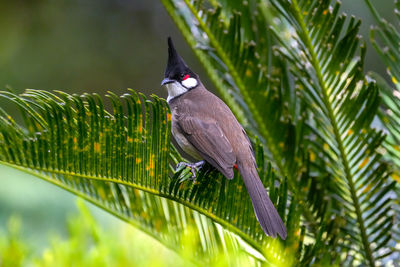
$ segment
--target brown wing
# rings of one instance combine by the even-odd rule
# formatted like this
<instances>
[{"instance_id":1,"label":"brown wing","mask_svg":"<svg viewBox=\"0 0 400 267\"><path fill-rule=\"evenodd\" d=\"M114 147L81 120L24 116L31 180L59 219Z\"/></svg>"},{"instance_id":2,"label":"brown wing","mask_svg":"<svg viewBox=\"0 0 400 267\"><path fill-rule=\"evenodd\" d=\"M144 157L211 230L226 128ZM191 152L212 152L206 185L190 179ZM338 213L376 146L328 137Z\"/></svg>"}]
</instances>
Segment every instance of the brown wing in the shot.
<instances>
[{"instance_id":1,"label":"brown wing","mask_svg":"<svg viewBox=\"0 0 400 267\"><path fill-rule=\"evenodd\" d=\"M188 140L199 152L204 158L208 162L221 172L229 179L233 179L233 167L236 161L236 158L230 143L218 125L214 120L206 121L191 117L187 117L179 120L178 124Z\"/></svg>"}]
</instances>

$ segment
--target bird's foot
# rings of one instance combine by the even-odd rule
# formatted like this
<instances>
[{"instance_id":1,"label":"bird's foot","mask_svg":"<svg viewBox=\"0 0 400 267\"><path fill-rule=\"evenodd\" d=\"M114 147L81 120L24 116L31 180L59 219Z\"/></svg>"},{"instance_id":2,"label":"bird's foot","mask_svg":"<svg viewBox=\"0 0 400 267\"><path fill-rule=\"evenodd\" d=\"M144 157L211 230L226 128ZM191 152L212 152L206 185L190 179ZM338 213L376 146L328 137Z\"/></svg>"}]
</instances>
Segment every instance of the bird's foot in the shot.
<instances>
[{"instance_id":1,"label":"bird's foot","mask_svg":"<svg viewBox=\"0 0 400 267\"><path fill-rule=\"evenodd\" d=\"M196 169L198 170L202 168L205 163L205 162L203 159L202 161L196 162L195 163L179 162L176 167L176 169L178 169L182 166L185 166L190 168L191 169L192 177L190 179L194 181L195 181L196 177Z\"/></svg>"}]
</instances>

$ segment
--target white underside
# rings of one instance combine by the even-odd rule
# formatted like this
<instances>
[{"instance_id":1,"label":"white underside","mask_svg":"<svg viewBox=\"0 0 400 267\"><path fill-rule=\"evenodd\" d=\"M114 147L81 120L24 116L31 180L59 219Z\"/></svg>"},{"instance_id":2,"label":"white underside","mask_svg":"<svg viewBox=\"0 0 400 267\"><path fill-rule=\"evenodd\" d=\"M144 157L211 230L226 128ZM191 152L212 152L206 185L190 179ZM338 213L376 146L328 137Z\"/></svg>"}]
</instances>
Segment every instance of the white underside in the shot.
<instances>
[{"instance_id":1,"label":"white underside","mask_svg":"<svg viewBox=\"0 0 400 267\"><path fill-rule=\"evenodd\" d=\"M176 128L173 124L172 129L172 134L174 137L179 146L181 147L183 151L195 159L199 161L203 159L202 157L195 148L187 139L182 133L177 130L177 126ZM174 124L174 121L171 123Z\"/></svg>"},{"instance_id":2,"label":"white underside","mask_svg":"<svg viewBox=\"0 0 400 267\"><path fill-rule=\"evenodd\" d=\"M178 82L174 81L176 82L166 84L166 89L167 87L168 93L167 102L171 101L174 98L187 92L189 90L183 86Z\"/></svg>"}]
</instances>

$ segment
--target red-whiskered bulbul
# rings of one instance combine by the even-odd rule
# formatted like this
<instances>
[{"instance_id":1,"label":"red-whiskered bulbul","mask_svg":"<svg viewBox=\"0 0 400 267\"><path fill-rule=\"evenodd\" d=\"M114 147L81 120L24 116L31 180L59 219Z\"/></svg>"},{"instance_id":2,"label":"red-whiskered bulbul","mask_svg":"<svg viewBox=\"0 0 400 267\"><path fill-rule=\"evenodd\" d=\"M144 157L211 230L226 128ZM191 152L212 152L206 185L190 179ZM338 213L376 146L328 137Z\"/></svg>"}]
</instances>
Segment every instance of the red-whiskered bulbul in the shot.
<instances>
[{"instance_id":1,"label":"red-whiskered bulbul","mask_svg":"<svg viewBox=\"0 0 400 267\"><path fill-rule=\"evenodd\" d=\"M278 233L282 239L286 239L287 234L286 229L278 213L270 199L258 175L256 162L250 141L242 127L226 104L219 98L207 90L201 82L198 75L191 70L177 53L170 38L168 38L168 61L162 85L166 86L168 93L168 101L172 117L172 134L180 147L188 154L200 162L192 164L184 164L191 167L194 176L193 169L202 166L204 160L221 172L227 178L231 180L234 176L234 166L239 170L252 201L256 217L267 236L276 237Z\"/></svg>"}]
</instances>

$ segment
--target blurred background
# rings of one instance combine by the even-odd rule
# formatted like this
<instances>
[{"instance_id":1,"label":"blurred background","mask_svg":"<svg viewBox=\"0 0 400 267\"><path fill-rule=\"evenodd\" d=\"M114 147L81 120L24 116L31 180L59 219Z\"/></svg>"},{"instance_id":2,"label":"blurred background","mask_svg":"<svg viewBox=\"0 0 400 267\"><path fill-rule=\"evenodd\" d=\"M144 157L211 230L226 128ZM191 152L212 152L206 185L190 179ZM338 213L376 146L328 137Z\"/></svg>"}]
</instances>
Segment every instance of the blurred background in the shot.
<instances>
[{"instance_id":1,"label":"blurred background","mask_svg":"<svg viewBox=\"0 0 400 267\"><path fill-rule=\"evenodd\" d=\"M209 89L213 89L193 53L184 41L173 22L159 1L153 0L26 0L10 1L0 0L0 88L9 87L20 93L26 88L50 90L61 90L71 93L94 92L104 95L108 89L117 94L125 93L127 88L132 88L149 95L153 93L166 98L166 92L160 86L167 58L166 37L172 36L179 52L194 71L198 72ZM56 233L62 238L67 236L66 218L76 211L74 196L52 185L7 167L0 165L0 236L7 232L7 223L11 215L19 216L21 223L21 235L35 247L34 253L41 254L49 242L49 234ZM368 45L366 71L374 71L384 75L386 71L369 43L368 32L370 27L374 22L363 0L343 0L343 12L355 15L363 20L361 33ZM92 211L107 231L118 231L123 223L92 207ZM383 16L389 21L393 20L393 0L380 0L376 0L376 5ZM0 101L0 106L13 116L16 112ZM149 238L142 236L146 242L154 242Z\"/></svg>"}]
</instances>

